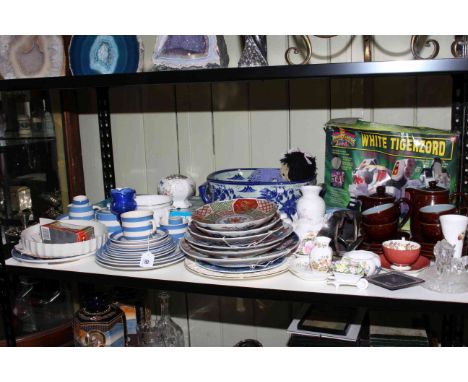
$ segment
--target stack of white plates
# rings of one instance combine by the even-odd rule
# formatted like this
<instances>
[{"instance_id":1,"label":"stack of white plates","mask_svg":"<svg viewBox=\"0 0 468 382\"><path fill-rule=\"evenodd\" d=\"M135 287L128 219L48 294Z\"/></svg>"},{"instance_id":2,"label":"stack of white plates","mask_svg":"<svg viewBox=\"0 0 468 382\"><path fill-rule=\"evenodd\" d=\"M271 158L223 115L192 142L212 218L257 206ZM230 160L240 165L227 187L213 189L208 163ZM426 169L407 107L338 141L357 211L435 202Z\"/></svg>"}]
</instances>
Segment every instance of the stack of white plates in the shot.
<instances>
[{"instance_id":1,"label":"stack of white plates","mask_svg":"<svg viewBox=\"0 0 468 382\"><path fill-rule=\"evenodd\" d=\"M19 261L31 263L61 263L75 261L88 256L94 255L106 243L108 235L106 227L101 223L93 221L70 220L65 223L68 225L79 226L83 227L88 226L93 226L95 238L81 242L61 244L51 244L43 242L40 231L40 225L52 222L54 220L45 219L41 219L41 223L27 228L22 232L20 241L12 252L12 257Z\"/></svg>"},{"instance_id":2,"label":"stack of white plates","mask_svg":"<svg viewBox=\"0 0 468 382\"><path fill-rule=\"evenodd\" d=\"M154 269L171 265L183 260L184 256L177 247L175 241L165 232L157 231L149 240L127 240L122 233L116 233L111 235L107 243L96 255L96 262L103 267L114 269L132 271ZM147 252L151 253L154 259L153 264L143 267L139 265L142 258Z\"/></svg>"},{"instance_id":3,"label":"stack of white plates","mask_svg":"<svg viewBox=\"0 0 468 382\"><path fill-rule=\"evenodd\" d=\"M186 256L185 266L192 272L209 277L222 278L254 278L271 276L287 270L286 259L297 247L300 239L293 232L292 227L281 220L278 214L276 204L260 199L237 199L232 201L217 202L204 206L195 211L187 233L179 246Z\"/></svg>"}]
</instances>

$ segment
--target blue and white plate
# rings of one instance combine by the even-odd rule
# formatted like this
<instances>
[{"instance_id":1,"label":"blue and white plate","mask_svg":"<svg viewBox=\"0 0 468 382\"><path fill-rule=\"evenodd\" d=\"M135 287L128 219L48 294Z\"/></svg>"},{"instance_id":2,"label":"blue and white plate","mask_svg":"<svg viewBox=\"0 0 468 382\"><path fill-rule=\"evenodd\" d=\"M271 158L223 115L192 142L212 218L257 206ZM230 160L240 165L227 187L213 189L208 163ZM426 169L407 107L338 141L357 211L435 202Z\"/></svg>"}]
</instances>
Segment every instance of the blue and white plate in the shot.
<instances>
[{"instance_id":1,"label":"blue and white plate","mask_svg":"<svg viewBox=\"0 0 468 382\"><path fill-rule=\"evenodd\" d=\"M221 273L240 274L253 273L273 269L280 266L284 264L287 259L283 257L263 264L253 265L245 267L225 267L208 263L201 261L196 261L199 266L205 269L212 271Z\"/></svg>"},{"instance_id":2,"label":"blue and white plate","mask_svg":"<svg viewBox=\"0 0 468 382\"><path fill-rule=\"evenodd\" d=\"M259 270L255 272L245 273L229 273L214 271L205 268L199 265L196 261L186 258L184 262L185 268L196 275L220 280L247 280L262 279L271 277L279 275L288 271L288 262L286 261L280 265L276 267L264 270Z\"/></svg>"},{"instance_id":3,"label":"blue and white plate","mask_svg":"<svg viewBox=\"0 0 468 382\"><path fill-rule=\"evenodd\" d=\"M137 252L143 250L154 250L174 243L174 240L169 236L158 242L154 243L148 243L146 242L140 245L130 246L124 246L118 245L110 241L106 242L106 247L112 250L124 253L125 252Z\"/></svg>"},{"instance_id":4,"label":"blue and white plate","mask_svg":"<svg viewBox=\"0 0 468 382\"><path fill-rule=\"evenodd\" d=\"M16 249L12 249L11 254L14 259L21 262L33 264L58 264L72 262L94 255L94 252L76 256L63 258L52 258L48 259L31 256L21 252Z\"/></svg>"},{"instance_id":5,"label":"blue and white plate","mask_svg":"<svg viewBox=\"0 0 468 382\"><path fill-rule=\"evenodd\" d=\"M111 259L108 258L104 256L98 256L100 257L96 257L96 259L103 263L110 265L123 266L139 266L140 260L140 258L136 259L132 261L118 261ZM164 264L168 262L170 262L175 259L181 257L180 253L175 254L173 251L173 254L164 257L159 259L155 259L153 263L153 266Z\"/></svg>"},{"instance_id":6,"label":"blue and white plate","mask_svg":"<svg viewBox=\"0 0 468 382\"><path fill-rule=\"evenodd\" d=\"M76 35L72 37L69 48L69 65L73 76L84 75L108 74L117 73L133 73L141 71L143 60L143 47L141 42L136 35Z\"/></svg>"},{"instance_id":7,"label":"blue and white plate","mask_svg":"<svg viewBox=\"0 0 468 382\"><path fill-rule=\"evenodd\" d=\"M162 261L155 261L152 267L139 267L139 261L135 263L122 265L121 263L112 262L105 259L101 259L100 257L96 257L96 262L101 266L111 269L129 271L141 271L155 269L169 266L178 263L184 259L184 255L178 249L172 255L167 257Z\"/></svg>"},{"instance_id":8,"label":"blue and white plate","mask_svg":"<svg viewBox=\"0 0 468 382\"><path fill-rule=\"evenodd\" d=\"M126 253L115 251L110 251L106 248L104 248L99 254L103 254L117 258L134 258L139 256L143 253L147 252L147 250L141 250L130 253L126 252ZM158 257L167 253L174 251L176 247L175 243L171 243L171 244L164 247L160 249L150 251L153 255L158 256Z\"/></svg>"},{"instance_id":9,"label":"blue and white plate","mask_svg":"<svg viewBox=\"0 0 468 382\"><path fill-rule=\"evenodd\" d=\"M188 254L184 252L189 258L199 261L225 267L249 267L253 265L259 265L264 264L282 257L288 256L291 252L291 250L285 250L283 251L274 251L273 253L257 256L242 258L218 258L206 256L192 251ZM183 248L180 249L183 251Z\"/></svg>"},{"instance_id":10,"label":"blue and white plate","mask_svg":"<svg viewBox=\"0 0 468 382\"><path fill-rule=\"evenodd\" d=\"M158 231L155 233L153 233L150 239L138 240L129 240L120 232L111 234L109 238L110 241L117 246L124 247L135 247L149 245L153 244L162 240L168 237L168 233L163 231Z\"/></svg>"}]
</instances>

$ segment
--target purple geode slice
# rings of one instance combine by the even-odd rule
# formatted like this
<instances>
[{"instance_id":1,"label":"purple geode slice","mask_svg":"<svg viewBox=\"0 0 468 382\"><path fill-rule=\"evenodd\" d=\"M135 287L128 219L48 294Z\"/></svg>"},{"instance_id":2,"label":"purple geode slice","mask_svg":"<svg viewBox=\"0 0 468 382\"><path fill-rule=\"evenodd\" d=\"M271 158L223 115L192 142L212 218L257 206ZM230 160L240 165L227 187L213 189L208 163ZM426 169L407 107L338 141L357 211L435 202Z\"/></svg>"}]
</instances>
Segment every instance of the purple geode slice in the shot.
<instances>
[{"instance_id":1,"label":"purple geode slice","mask_svg":"<svg viewBox=\"0 0 468 382\"><path fill-rule=\"evenodd\" d=\"M190 56L194 54L199 56L203 55L206 56L208 52L208 36L198 35L169 35L166 40L163 46L162 51L162 55L170 57L171 56L177 56L181 57Z\"/></svg>"},{"instance_id":2,"label":"purple geode slice","mask_svg":"<svg viewBox=\"0 0 468 382\"><path fill-rule=\"evenodd\" d=\"M223 36L207 35L165 35L157 37L155 48L153 54L153 70L170 70L197 69L221 67L226 67L229 62L225 41Z\"/></svg>"}]
</instances>

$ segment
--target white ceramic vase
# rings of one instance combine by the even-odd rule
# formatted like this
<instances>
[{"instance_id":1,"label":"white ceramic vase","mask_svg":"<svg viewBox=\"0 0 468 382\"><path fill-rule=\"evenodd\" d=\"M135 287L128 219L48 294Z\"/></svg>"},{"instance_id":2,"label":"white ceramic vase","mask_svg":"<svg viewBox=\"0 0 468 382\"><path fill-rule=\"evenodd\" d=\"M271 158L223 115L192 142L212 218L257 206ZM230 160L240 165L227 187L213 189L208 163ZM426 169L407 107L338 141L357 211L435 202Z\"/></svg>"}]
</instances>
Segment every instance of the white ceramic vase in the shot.
<instances>
[{"instance_id":1,"label":"white ceramic vase","mask_svg":"<svg viewBox=\"0 0 468 382\"><path fill-rule=\"evenodd\" d=\"M323 224L324 217L326 208L324 200L319 195L322 188L319 186L313 186L310 185L301 187L302 197L298 199L297 206L297 215L298 219L307 219L311 224L315 225L319 225Z\"/></svg>"},{"instance_id":2,"label":"white ceramic vase","mask_svg":"<svg viewBox=\"0 0 468 382\"><path fill-rule=\"evenodd\" d=\"M178 208L189 208L191 204L188 199L190 197L195 195L196 189L195 181L191 178L183 175L170 175L160 180L158 187L158 192L161 194L171 196L173 200L173 207Z\"/></svg>"}]
</instances>

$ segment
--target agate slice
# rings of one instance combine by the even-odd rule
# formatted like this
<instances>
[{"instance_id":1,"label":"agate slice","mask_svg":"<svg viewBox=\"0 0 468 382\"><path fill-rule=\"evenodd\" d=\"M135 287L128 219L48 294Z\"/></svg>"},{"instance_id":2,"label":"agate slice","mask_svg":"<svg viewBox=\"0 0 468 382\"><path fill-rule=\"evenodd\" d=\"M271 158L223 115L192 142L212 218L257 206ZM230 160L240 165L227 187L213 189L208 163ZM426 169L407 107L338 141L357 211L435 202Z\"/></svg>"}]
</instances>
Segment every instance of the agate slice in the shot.
<instances>
[{"instance_id":1,"label":"agate slice","mask_svg":"<svg viewBox=\"0 0 468 382\"><path fill-rule=\"evenodd\" d=\"M114 73L132 73L141 71L143 63L143 44L137 36L111 35L90 35L88 36L73 36L70 43L69 50L69 55L70 69L73 75L111 74Z\"/></svg>"},{"instance_id":2,"label":"agate slice","mask_svg":"<svg viewBox=\"0 0 468 382\"><path fill-rule=\"evenodd\" d=\"M65 75L65 57L63 40L61 36L22 35L24 36L0 36L0 75L5 79L44 77L53 77Z\"/></svg>"},{"instance_id":3,"label":"agate slice","mask_svg":"<svg viewBox=\"0 0 468 382\"><path fill-rule=\"evenodd\" d=\"M153 55L153 70L171 70L198 69L222 67L227 67L229 62L229 57L227 51L226 44L223 36L207 35L165 35L157 37L156 43Z\"/></svg>"}]
</instances>

